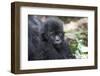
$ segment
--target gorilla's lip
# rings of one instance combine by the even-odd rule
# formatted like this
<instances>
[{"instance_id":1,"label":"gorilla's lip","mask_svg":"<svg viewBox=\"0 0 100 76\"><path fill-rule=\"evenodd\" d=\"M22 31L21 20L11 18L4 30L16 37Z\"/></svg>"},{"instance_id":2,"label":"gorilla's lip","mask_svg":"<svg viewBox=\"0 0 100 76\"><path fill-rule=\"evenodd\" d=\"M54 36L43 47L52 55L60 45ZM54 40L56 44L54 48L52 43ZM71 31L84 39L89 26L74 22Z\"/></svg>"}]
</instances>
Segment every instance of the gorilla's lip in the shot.
<instances>
[{"instance_id":1,"label":"gorilla's lip","mask_svg":"<svg viewBox=\"0 0 100 76\"><path fill-rule=\"evenodd\" d=\"M59 44L63 41L60 40L58 41L53 42L56 44Z\"/></svg>"}]
</instances>

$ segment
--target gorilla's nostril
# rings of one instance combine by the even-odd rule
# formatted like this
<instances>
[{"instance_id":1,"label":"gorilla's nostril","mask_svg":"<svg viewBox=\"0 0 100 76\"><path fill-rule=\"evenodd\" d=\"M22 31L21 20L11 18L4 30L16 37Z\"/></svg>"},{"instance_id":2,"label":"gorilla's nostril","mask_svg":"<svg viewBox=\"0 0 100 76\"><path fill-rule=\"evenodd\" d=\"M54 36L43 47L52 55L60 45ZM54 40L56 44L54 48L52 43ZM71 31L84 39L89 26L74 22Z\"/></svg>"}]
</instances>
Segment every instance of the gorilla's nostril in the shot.
<instances>
[{"instance_id":1,"label":"gorilla's nostril","mask_svg":"<svg viewBox=\"0 0 100 76\"><path fill-rule=\"evenodd\" d=\"M57 40L55 41L59 41L61 40Z\"/></svg>"}]
</instances>

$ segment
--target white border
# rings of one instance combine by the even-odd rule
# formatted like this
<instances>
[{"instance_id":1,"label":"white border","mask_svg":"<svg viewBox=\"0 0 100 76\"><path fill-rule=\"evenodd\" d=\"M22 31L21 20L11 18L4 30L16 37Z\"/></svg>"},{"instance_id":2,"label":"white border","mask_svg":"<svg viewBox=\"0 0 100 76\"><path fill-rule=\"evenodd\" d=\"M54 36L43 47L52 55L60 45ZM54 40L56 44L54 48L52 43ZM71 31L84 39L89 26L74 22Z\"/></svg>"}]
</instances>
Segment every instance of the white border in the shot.
<instances>
[{"instance_id":1,"label":"white border","mask_svg":"<svg viewBox=\"0 0 100 76\"><path fill-rule=\"evenodd\" d=\"M21 7L20 10L20 15L21 19L20 24L20 32L21 30L20 35L20 68L21 70L30 69L35 69L50 68L66 67L85 66L89 66L94 65L94 11L83 10L65 9L49 8L33 7ZM71 59L55 60L47 60L43 61L45 60L37 61L28 61L28 14L39 15L52 15L56 16L54 15L61 16L74 16L79 17L77 16L82 17L88 17L88 50L89 48L88 53L88 59Z\"/></svg>"}]
</instances>

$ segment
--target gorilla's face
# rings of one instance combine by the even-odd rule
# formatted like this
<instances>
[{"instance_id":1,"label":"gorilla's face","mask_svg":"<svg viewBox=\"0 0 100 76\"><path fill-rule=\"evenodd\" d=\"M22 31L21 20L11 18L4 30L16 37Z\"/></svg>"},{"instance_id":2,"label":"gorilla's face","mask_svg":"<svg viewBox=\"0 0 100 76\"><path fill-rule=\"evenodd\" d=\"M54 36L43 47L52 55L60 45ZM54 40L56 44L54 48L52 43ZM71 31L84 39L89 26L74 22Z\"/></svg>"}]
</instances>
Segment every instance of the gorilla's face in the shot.
<instances>
[{"instance_id":1,"label":"gorilla's face","mask_svg":"<svg viewBox=\"0 0 100 76\"><path fill-rule=\"evenodd\" d=\"M63 25L63 24L60 20L56 19L51 19L47 20L47 22L45 24L44 28L44 32L45 36L44 35L45 41L46 39L49 43L56 44L61 44L63 42L64 38Z\"/></svg>"},{"instance_id":2,"label":"gorilla's face","mask_svg":"<svg viewBox=\"0 0 100 76\"><path fill-rule=\"evenodd\" d=\"M49 42L51 42L53 44L61 44L63 42L64 38L64 33L60 31L52 31L54 32L49 32L48 34L48 38Z\"/></svg>"}]
</instances>

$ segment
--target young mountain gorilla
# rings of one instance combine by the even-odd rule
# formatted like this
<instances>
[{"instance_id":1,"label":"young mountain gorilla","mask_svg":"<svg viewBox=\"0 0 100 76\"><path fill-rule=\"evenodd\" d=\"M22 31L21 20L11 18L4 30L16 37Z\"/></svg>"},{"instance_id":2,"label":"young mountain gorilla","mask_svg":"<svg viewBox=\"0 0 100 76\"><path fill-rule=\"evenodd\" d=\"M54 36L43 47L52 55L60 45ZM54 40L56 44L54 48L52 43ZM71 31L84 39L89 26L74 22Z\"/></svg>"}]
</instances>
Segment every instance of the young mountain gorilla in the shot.
<instances>
[{"instance_id":1,"label":"young mountain gorilla","mask_svg":"<svg viewBox=\"0 0 100 76\"><path fill-rule=\"evenodd\" d=\"M69 48L67 44L64 40L63 24L63 23L60 19L56 18L47 18L47 19L44 23L39 20L39 18L35 18L34 15L32 18L30 15L29 19L28 30L28 60L41 60L56 59L67 59L74 58L74 56L72 56L72 55Z\"/></svg>"},{"instance_id":2,"label":"young mountain gorilla","mask_svg":"<svg viewBox=\"0 0 100 76\"><path fill-rule=\"evenodd\" d=\"M72 56L72 55L69 48L67 44L64 40L64 34L63 27L63 23L60 19L56 18L49 18L45 21L42 35L42 39L44 44L45 55L46 57L44 58L49 59L65 59L74 58L74 56Z\"/></svg>"}]
</instances>

